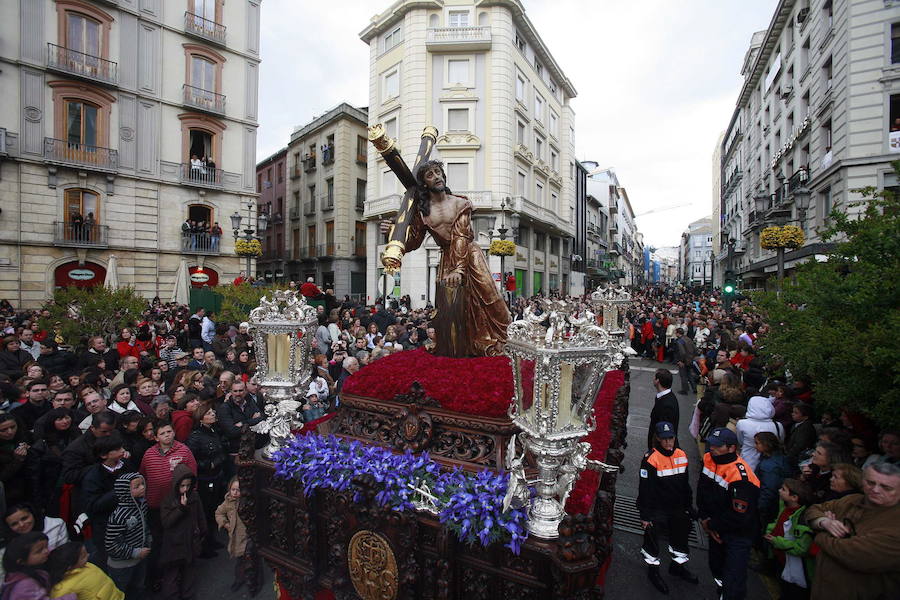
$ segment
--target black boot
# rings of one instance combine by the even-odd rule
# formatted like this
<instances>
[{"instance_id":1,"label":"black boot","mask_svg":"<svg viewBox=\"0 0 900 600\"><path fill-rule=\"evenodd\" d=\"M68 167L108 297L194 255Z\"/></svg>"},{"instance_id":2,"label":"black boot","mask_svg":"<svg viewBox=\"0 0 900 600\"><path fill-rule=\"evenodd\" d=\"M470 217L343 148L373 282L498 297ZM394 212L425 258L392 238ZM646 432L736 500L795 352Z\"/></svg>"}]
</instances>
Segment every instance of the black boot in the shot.
<instances>
[{"instance_id":1,"label":"black boot","mask_svg":"<svg viewBox=\"0 0 900 600\"><path fill-rule=\"evenodd\" d=\"M669 591L668 586L659 573L659 566L650 565L648 569L648 578L651 583L661 594L668 595Z\"/></svg>"},{"instance_id":2,"label":"black boot","mask_svg":"<svg viewBox=\"0 0 900 600\"><path fill-rule=\"evenodd\" d=\"M693 584L698 584L699 580L697 576L687 569L684 565L674 562L672 562L669 567L669 574L678 577L684 581Z\"/></svg>"}]
</instances>

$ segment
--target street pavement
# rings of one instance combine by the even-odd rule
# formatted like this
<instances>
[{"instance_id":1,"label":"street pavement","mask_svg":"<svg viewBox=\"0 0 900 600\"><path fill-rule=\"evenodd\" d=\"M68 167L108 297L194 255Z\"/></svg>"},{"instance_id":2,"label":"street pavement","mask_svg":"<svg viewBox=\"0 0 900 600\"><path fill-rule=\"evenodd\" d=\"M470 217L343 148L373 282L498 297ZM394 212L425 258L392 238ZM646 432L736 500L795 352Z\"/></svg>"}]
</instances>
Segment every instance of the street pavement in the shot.
<instances>
[{"instance_id":1,"label":"street pavement","mask_svg":"<svg viewBox=\"0 0 900 600\"><path fill-rule=\"evenodd\" d=\"M637 497L639 464L646 449L646 436L650 413L656 393L652 385L653 373L661 364L645 359L631 359L631 391L628 424L628 445L624 458L625 471L618 477L617 488L618 503L612 562L607 575L606 598L636 600L662 598L646 579L646 567L640 555L641 535L621 529L633 525L636 512L633 508L633 499ZM229 588L232 581L233 562L224 550L220 550L218 558L198 561L198 600L240 599L249 597L245 587L235 594ZM667 576L668 558L662 557L662 573L669 585L671 598L686 598L692 600L715 599L715 589L707 564L706 541L692 535L691 559L687 566L700 577L700 584L695 586ZM694 397L678 395L680 403L680 418L679 437L690 461L691 482L695 488L699 470L700 458L696 444L692 443L688 428L693 409ZM751 570L748 576L748 600L769 600L770 596L762 579ZM264 584L256 598L260 600L275 600L271 570L263 564ZM666 365L674 374L676 391L680 384L674 365ZM218 538L224 542L225 536L221 531Z\"/></svg>"},{"instance_id":2,"label":"street pavement","mask_svg":"<svg viewBox=\"0 0 900 600\"><path fill-rule=\"evenodd\" d=\"M614 548L611 565L607 575L606 598L638 600L664 597L646 580L647 569L640 553L642 535L622 530L622 525L631 526L636 515L633 499L637 496L640 462L646 450L646 439L650 416L656 392L652 382L654 371L662 366L670 370L674 377L673 390L679 390L680 382L675 366L645 359L631 359L631 383L627 443L624 462L625 471L618 476L616 488L617 495L616 526L613 537ZM661 555L661 571L670 588L670 597L696 600L716 598L715 589L707 564L706 542L699 527L695 526L696 536L691 536L690 561L686 566L700 578L700 585L693 585L671 577L667 573L669 559L665 554ZM698 449L688 430L695 400L693 396L679 394L679 443L688 455L690 479L695 490L701 463ZM761 578L751 570L748 576L748 600L768 600L770 596Z\"/></svg>"}]
</instances>

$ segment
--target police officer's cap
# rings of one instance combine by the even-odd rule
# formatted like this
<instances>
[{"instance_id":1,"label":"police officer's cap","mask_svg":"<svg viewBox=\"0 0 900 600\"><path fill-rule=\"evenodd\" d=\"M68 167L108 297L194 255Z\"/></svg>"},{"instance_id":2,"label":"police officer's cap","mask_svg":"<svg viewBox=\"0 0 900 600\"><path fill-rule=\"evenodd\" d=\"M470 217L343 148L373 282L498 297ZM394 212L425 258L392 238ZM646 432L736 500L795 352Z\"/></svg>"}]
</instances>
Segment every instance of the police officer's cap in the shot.
<instances>
[{"instance_id":1,"label":"police officer's cap","mask_svg":"<svg viewBox=\"0 0 900 600\"><path fill-rule=\"evenodd\" d=\"M660 439L667 439L676 437L675 429L672 423L665 421L661 421L656 424L656 436Z\"/></svg>"}]
</instances>

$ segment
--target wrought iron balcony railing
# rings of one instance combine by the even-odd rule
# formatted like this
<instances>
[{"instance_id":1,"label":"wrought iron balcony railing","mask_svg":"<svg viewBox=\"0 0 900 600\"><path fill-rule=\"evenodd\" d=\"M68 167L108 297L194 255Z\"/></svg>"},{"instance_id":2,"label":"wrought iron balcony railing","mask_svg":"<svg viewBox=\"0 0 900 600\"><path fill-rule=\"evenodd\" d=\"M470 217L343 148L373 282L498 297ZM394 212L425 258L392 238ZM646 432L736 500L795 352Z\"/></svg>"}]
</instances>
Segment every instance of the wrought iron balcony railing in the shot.
<instances>
[{"instance_id":1,"label":"wrought iron balcony railing","mask_svg":"<svg viewBox=\"0 0 900 600\"><path fill-rule=\"evenodd\" d=\"M208 233L196 233L184 232L182 235L182 253L207 254L218 255L220 251L221 236L215 237Z\"/></svg>"},{"instance_id":2,"label":"wrought iron balcony railing","mask_svg":"<svg viewBox=\"0 0 900 600\"><path fill-rule=\"evenodd\" d=\"M50 43L48 43L48 68L93 81L97 81L116 86L118 75L118 66L115 62Z\"/></svg>"},{"instance_id":3,"label":"wrought iron balcony railing","mask_svg":"<svg viewBox=\"0 0 900 600\"><path fill-rule=\"evenodd\" d=\"M184 26L187 33L193 34L213 42L224 45L226 42L226 27L220 24L196 14L186 11L184 15Z\"/></svg>"},{"instance_id":4,"label":"wrought iron balcony railing","mask_svg":"<svg viewBox=\"0 0 900 600\"><path fill-rule=\"evenodd\" d=\"M223 115L225 112L225 95L214 92L186 84L183 84L183 101L184 105L207 112Z\"/></svg>"},{"instance_id":5,"label":"wrought iron balcony railing","mask_svg":"<svg viewBox=\"0 0 900 600\"><path fill-rule=\"evenodd\" d=\"M218 188L223 187L223 170L202 164L182 163L180 166L180 183L197 187Z\"/></svg>"},{"instance_id":6,"label":"wrought iron balcony railing","mask_svg":"<svg viewBox=\"0 0 900 600\"><path fill-rule=\"evenodd\" d=\"M79 223L54 221L54 245L59 246L86 247L108 247L108 238L109 226L92 223Z\"/></svg>"},{"instance_id":7,"label":"wrought iron balcony railing","mask_svg":"<svg viewBox=\"0 0 900 600\"><path fill-rule=\"evenodd\" d=\"M49 162L72 166L87 167L88 169L107 172L116 171L118 166L118 155L116 150L51 138L44 138L44 159Z\"/></svg>"}]
</instances>

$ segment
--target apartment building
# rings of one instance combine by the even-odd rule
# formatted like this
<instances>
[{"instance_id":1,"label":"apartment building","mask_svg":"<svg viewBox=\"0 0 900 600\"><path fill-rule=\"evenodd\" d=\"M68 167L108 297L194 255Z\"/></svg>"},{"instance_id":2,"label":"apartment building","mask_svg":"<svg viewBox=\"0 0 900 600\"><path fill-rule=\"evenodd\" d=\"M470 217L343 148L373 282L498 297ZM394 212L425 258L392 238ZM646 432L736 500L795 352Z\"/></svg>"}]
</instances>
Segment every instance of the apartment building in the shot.
<instances>
[{"instance_id":1,"label":"apartment building","mask_svg":"<svg viewBox=\"0 0 900 600\"><path fill-rule=\"evenodd\" d=\"M267 215L267 228L260 234L263 253L257 260L257 274L268 282L281 283L285 282L288 256L286 245L289 233L285 199L287 195L287 146L259 162L256 167L256 184L258 196L258 213Z\"/></svg>"},{"instance_id":2,"label":"apartment building","mask_svg":"<svg viewBox=\"0 0 900 600\"><path fill-rule=\"evenodd\" d=\"M288 207L284 245L278 240L275 252L282 252L290 281L304 281L311 276L324 289L333 289L339 298L347 294L365 301L366 288L367 225L363 218L367 184L367 110L343 103L293 131L286 152L286 159L289 176L284 197Z\"/></svg>"},{"instance_id":3,"label":"apartment building","mask_svg":"<svg viewBox=\"0 0 900 600\"><path fill-rule=\"evenodd\" d=\"M867 186L885 188L898 186L889 162L900 157L900 3L882 0L780 0L768 28L753 35L742 69L744 82L722 146L720 211L721 237L716 253L718 267L731 268L742 278L744 287L761 287L778 270L774 253L759 247L759 232L767 225L793 223L803 228L807 242L800 248L784 253L787 273L796 265L827 252L831 246L819 236L834 206L853 212L853 203L861 197L854 190Z\"/></svg>"},{"instance_id":4,"label":"apartment building","mask_svg":"<svg viewBox=\"0 0 900 600\"><path fill-rule=\"evenodd\" d=\"M721 239L722 235L721 200L722 182L721 178L722 174L722 146L725 134L723 131L718 138L713 151L711 167L712 179L711 193L712 205L712 215L711 219L712 233L712 245L714 249L722 247ZM722 276L723 270L719 270L715 274L714 286L720 287L722 282Z\"/></svg>"},{"instance_id":5,"label":"apartment building","mask_svg":"<svg viewBox=\"0 0 900 600\"><path fill-rule=\"evenodd\" d=\"M502 222L512 229L518 249L513 261L506 260L506 271L514 270L520 295L552 290L569 291L575 199L574 114L569 103L577 92L536 31L519 0L423 2L399 0L374 17L360 36L370 47L369 123L383 123L390 137L395 138L410 165L425 125L435 125L440 134L431 157L444 160L449 186L455 193L468 196L475 208L473 223L478 243L486 248ZM368 189L364 216L367 221L368 262L367 295L372 299L381 293L377 283L382 268L378 259L384 240L377 223L397 210L403 190L379 156L369 148ZM421 250L408 255L395 279L395 293L410 294L414 307L433 301L439 250L429 237ZM500 273L499 257L488 257L492 272Z\"/></svg>"},{"instance_id":6,"label":"apartment building","mask_svg":"<svg viewBox=\"0 0 900 600\"><path fill-rule=\"evenodd\" d=\"M59 286L93 286L114 279L150 297L172 298L176 273L185 262L195 286L211 285L236 275L244 263L234 254L233 236L183 235L183 222L218 223L228 233L230 214L247 212L254 218L260 1L256 0L96 0L19 0L0 3L0 162L0 294L20 307L38 306Z\"/></svg>"},{"instance_id":7,"label":"apartment building","mask_svg":"<svg viewBox=\"0 0 900 600\"><path fill-rule=\"evenodd\" d=\"M679 251L679 280L687 286L709 285L713 278L715 266L713 262L712 246L712 217L706 217L689 224L686 230L682 233Z\"/></svg>"},{"instance_id":8,"label":"apartment building","mask_svg":"<svg viewBox=\"0 0 900 600\"><path fill-rule=\"evenodd\" d=\"M588 175L588 191L593 203L597 204L596 220L594 224L594 243L591 247L592 254L588 258L588 277L592 283L598 284L605 281L611 281L627 285L639 284L643 279L643 237L637 229L633 210L626 189L620 183L613 168L598 168L596 162L586 161L586 165L594 165Z\"/></svg>"}]
</instances>

